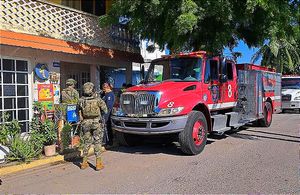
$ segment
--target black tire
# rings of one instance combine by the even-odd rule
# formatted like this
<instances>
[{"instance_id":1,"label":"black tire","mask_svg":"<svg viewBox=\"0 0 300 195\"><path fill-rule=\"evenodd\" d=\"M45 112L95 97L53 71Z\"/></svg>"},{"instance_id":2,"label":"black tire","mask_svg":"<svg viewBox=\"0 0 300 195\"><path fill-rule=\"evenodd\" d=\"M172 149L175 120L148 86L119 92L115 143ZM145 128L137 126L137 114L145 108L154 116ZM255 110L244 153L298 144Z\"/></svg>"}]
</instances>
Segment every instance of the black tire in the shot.
<instances>
[{"instance_id":1,"label":"black tire","mask_svg":"<svg viewBox=\"0 0 300 195\"><path fill-rule=\"evenodd\" d=\"M184 131L180 132L178 137L182 152L186 154L192 155L196 155L201 153L206 145L207 139L208 126L207 123L205 116L202 112L196 111L192 111L189 115ZM201 126L200 126L197 134L199 139L197 140L195 139L193 134L196 123L201 123Z\"/></svg>"},{"instance_id":2,"label":"black tire","mask_svg":"<svg viewBox=\"0 0 300 195\"><path fill-rule=\"evenodd\" d=\"M273 116L272 106L270 102L265 102L264 112L264 116L263 118L258 120L258 123L260 127L269 127L271 125L272 121L272 114ZM270 114L269 118L270 117L268 120L268 114L269 116Z\"/></svg>"},{"instance_id":3,"label":"black tire","mask_svg":"<svg viewBox=\"0 0 300 195\"><path fill-rule=\"evenodd\" d=\"M138 135L131 134L119 132L116 132L116 137L120 145L127 146L136 146L141 144L142 142L142 137Z\"/></svg>"}]
</instances>

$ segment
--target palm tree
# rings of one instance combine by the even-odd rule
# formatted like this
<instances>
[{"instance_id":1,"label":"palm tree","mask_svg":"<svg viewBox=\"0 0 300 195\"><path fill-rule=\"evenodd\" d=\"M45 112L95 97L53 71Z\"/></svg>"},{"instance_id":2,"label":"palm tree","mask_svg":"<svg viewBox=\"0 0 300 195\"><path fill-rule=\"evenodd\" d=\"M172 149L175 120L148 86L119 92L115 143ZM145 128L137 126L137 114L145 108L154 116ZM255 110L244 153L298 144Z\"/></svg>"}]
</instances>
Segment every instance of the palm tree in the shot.
<instances>
[{"instance_id":1,"label":"palm tree","mask_svg":"<svg viewBox=\"0 0 300 195\"><path fill-rule=\"evenodd\" d=\"M292 40L293 41L289 41L285 39L278 39L274 38L270 40L270 42L264 45L253 55L251 60L253 64L255 62L262 57L262 66L267 66L272 68L276 68L277 72L283 73L287 72L291 72L291 73L299 71L300 70L296 70L299 68L300 60L300 50L297 46L296 42Z\"/></svg>"}]
</instances>

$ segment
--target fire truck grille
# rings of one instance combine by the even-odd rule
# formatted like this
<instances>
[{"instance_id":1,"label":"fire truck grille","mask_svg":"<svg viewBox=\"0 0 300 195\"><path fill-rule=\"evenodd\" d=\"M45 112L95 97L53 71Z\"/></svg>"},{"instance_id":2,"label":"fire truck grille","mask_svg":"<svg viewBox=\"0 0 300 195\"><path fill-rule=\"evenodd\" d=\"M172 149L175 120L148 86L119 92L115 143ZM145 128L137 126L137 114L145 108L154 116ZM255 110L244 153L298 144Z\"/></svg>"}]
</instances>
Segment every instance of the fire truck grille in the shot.
<instances>
[{"instance_id":1,"label":"fire truck grille","mask_svg":"<svg viewBox=\"0 0 300 195\"><path fill-rule=\"evenodd\" d=\"M287 95L282 95L282 101L291 101L291 95L289 94L285 94Z\"/></svg>"},{"instance_id":2,"label":"fire truck grille","mask_svg":"<svg viewBox=\"0 0 300 195\"><path fill-rule=\"evenodd\" d=\"M124 113L127 114L141 115L144 114L151 114L155 111L154 110L155 94L141 93L125 93L121 95L120 104L121 102L121 107Z\"/></svg>"}]
</instances>

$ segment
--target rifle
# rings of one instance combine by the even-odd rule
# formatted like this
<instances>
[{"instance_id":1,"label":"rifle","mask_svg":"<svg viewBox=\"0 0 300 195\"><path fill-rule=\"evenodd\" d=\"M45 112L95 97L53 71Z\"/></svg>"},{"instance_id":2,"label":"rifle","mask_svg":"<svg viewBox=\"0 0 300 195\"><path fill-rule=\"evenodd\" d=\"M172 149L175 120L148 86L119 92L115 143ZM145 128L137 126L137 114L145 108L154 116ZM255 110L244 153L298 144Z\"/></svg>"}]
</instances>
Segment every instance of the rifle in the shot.
<instances>
[{"instance_id":1,"label":"rifle","mask_svg":"<svg viewBox=\"0 0 300 195\"><path fill-rule=\"evenodd\" d=\"M102 113L100 121L101 119L102 123L102 127L104 134L106 142L110 141L109 140L107 129L106 122L104 115L104 113Z\"/></svg>"}]
</instances>

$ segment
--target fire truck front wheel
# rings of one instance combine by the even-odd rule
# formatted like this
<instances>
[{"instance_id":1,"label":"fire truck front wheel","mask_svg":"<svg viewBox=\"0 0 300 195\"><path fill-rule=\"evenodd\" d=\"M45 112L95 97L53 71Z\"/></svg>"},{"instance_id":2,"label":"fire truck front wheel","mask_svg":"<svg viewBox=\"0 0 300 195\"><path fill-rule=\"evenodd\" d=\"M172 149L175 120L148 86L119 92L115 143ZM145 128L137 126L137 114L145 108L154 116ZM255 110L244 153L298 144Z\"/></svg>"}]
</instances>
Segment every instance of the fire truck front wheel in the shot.
<instances>
[{"instance_id":1,"label":"fire truck front wheel","mask_svg":"<svg viewBox=\"0 0 300 195\"><path fill-rule=\"evenodd\" d=\"M265 102L264 112L264 116L263 118L258 120L258 122L259 126L264 127L269 127L271 125L272 121L272 114L273 114L272 110L272 106L270 102Z\"/></svg>"},{"instance_id":2,"label":"fire truck front wheel","mask_svg":"<svg viewBox=\"0 0 300 195\"><path fill-rule=\"evenodd\" d=\"M181 148L181 150L185 153L190 155L194 155L198 154L202 152L206 144L207 138L208 127L205 115L201 112L197 111L192 111L189 115L185 129L181 132L179 134L179 141Z\"/></svg>"},{"instance_id":3,"label":"fire truck front wheel","mask_svg":"<svg viewBox=\"0 0 300 195\"><path fill-rule=\"evenodd\" d=\"M116 130L116 137L120 145L127 146L133 146L140 145L142 142L142 137L138 135L130 134L121 132L117 132Z\"/></svg>"}]
</instances>

